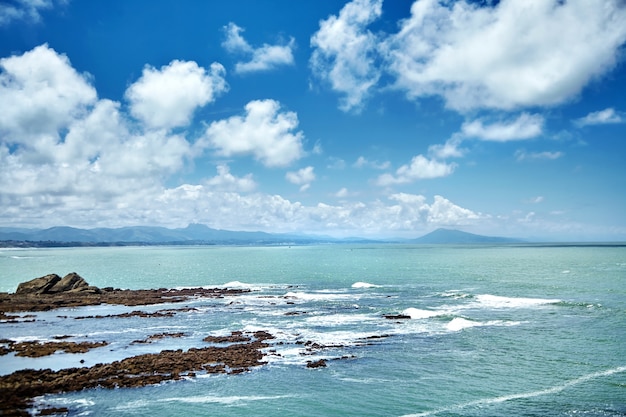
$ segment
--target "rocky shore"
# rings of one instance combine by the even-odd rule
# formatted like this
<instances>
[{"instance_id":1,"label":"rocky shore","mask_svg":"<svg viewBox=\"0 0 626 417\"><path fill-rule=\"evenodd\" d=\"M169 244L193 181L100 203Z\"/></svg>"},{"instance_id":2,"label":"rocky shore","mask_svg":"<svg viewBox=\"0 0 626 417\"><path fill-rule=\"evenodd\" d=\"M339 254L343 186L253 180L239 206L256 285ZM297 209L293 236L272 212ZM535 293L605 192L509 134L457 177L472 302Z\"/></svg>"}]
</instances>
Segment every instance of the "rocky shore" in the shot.
<instances>
[{"instance_id":1,"label":"rocky shore","mask_svg":"<svg viewBox=\"0 0 626 417\"><path fill-rule=\"evenodd\" d=\"M130 306L134 306L181 302L196 297L222 297L226 295L235 295L250 292L246 289L202 288L168 289L164 288L157 289L129 290L115 289L111 287L100 288L91 286L81 277L75 273L71 273L62 278L55 274L48 275L19 284L15 294L0 293L0 320L8 320L16 318L7 313L28 311L32 312L53 310L59 308L112 304Z\"/></svg>"},{"instance_id":2,"label":"rocky shore","mask_svg":"<svg viewBox=\"0 0 626 417\"><path fill-rule=\"evenodd\" d=\"M204 346L182 350L164 350L158 353L144 354L105 364L97 364L91 367L61 369L57 371L24 369L0 377L0 416L29 416L33 398L46 394L76 391L97 387L108 388L137 387L160 383L164 381L195 377L199 373L224 373L237 374L264 364L264 350L270 346L267 341L273 339L272 335L264 331L250 332L234 332L229 336L208 336L203 340ZM14 294L0 293L0 323L22 322L28 317L9 313L46 311L59 308L111 304L134 306L181 302L198 297L220 297L245 293L250 290L213 288L134 290L92 287L81 277L74 272L62 278L54 274L48 275L20 284ZM17 342L3 338L0 342L0 356L13 353L17 356L40 357L61 351L67 353L80 353L107 345L108 341L88 342L57 341L53 342ZM135 311L118 316L165 317L176 313L178 309L167 309L153 313ZM166 337L183 337L183 333L160 333L132 343L148 343ZM62 414L70 411L65 408L43 408L38 415ZM74 319L103 318L98 316L82 316ZM60 340L72 336L60 336Z\"/></svg>"}]
</instances>

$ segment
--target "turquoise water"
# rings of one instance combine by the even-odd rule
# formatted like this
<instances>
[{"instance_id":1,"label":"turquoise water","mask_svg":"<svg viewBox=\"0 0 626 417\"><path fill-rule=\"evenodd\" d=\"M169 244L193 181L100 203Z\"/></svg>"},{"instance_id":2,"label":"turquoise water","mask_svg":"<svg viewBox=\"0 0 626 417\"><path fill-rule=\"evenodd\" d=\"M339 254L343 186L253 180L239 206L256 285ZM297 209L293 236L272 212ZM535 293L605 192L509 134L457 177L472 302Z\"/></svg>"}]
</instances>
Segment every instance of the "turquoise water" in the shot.
<instances>
[{"instance_id":1,"label":"turquoise water","mask_svg":"<svg viewBox=\"0 0 626 417\"><path fill-rule=\"evenodd\" d=\"M342 416L626 416L626 247L469 246L349 245L283 247L155 247L0 250L0 291L14 291L19 282L50 273L64 274L76 271L92 285L138 289L147 288L194 286L251 288L251 294L217 300L198 299L170 307L193 306L198 310L178 313L174 317L88 320L71 320L72 316L118 313L138 308L103 306L39 313L35 323L0 324L1 338L20 340L48 340L57 335L72 335L74 340L107 340L111 345L83 354L61 354L35 359L0 356L0 374L23 368L60 368L116 360L136 354L204 345L204 336L227 334L234 330L266 330L278 337L267 355L268 364L241 375L214 375L138 389L94 390L45 397L42 403L69 407L72 415L158 416L181 415L232 416L249 415ZM164 339L144 346L130 343L159 332L185 332L183 339ZM306 369L307 360L328 359L326 368ZM330 347L309 352L302 343L309 341ZM385 314L407 314L411 320L388 320ZM171 306L142 306L146 312Z\"/></svg>"}]
</instances>

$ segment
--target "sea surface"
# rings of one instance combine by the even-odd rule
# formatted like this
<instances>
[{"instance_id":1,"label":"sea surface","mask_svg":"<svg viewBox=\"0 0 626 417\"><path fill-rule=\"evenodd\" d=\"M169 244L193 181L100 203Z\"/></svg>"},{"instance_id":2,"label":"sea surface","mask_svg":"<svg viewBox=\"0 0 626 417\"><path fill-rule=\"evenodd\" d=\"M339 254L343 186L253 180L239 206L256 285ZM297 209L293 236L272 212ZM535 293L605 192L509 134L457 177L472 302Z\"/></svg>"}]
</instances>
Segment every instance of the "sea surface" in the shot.
<instances>
[{"instance_id":1,"label":"sea surface","mask_svg":"<svg viewBox=\"0 0 626 417\"><path fill-rule=\"evenodd\" d=\"M265 358L268 364L238 375L207 375L143 388L87 390L42 398L36 403L70 408L70 415L119 416L510 416L626 416L626 246L556 245L437 246L388 244L384 245L332 245L264 247L133 247L0 250L0 291L14 292L18 283L47 274L77 272L92 285L135 289L169 287L222 287L251 289L248 294L217 299L195 299L184 303L137 307L109 306L85 307L37 313L35 322L0 323L0 339L52 341L54 336L71 335L71 341L108 341L110 345L82 354L58 354L36 359L0 355L0 375L24 368L63 368L108 362L144 353L204 346L206 335L226 335L233 331L265 330L277 337ZM116 314L139 309L146 311L195 306L172 317L71 320L75 316ZM160 332L185 332L184 338L167 338L144 344L131 343ZM308 369L306 362L327 359L326 368ZM411 319L385 319L385 315L406 315ZM326 348L308 350L313 343Z\"/></svg>"}]
</instances>

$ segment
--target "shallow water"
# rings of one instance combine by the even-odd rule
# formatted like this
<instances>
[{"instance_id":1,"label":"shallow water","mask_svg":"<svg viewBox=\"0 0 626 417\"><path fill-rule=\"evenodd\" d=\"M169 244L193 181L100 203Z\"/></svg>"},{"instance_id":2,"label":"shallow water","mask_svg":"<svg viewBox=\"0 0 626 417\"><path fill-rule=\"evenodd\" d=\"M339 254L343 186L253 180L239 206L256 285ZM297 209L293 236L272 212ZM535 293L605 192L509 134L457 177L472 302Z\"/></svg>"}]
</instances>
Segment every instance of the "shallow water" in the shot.
<instances>
[{"instance_id":1,"label":"shallow water","mask_svg":"<svg viewBox=\"0 0 626 417\"><path fill-rule=\"evenodd\" d=\"M74 320L74 316L119 313L139 309L120 306L102 306L38 313L34 323L0 324L1 337L19 340L50 340L56 335L73 335L72 341L105 340L111 344L84 354L59 354L37 359L0 356L0 374L23 368L62 368L116 360L143 353L205 345L202 338L238 330L266 330L278 337L266 358L269 364L240 375L212 375L144 388L109 390L98 389L45 397L42 403L69 407L72 415L165 415L432 416L623 416L626 412L626 247L339 245L283 247L190 247L80 248L0 251L0 291L14 291L19 282L50 273L64 274L76 271L92 285L135 289L192 286L251 288L250 294L219 299L198 299L179 304L140 307L145 311L191 306L198 310L177 313L174 317ZM131 342L162 332L185 332L185 338L167 338L143 345ZM328 359L326 368L306 369L306 361ZM332 347L307 351L304 341ZM410 315L406 320L388 320L383 315Z\"/></svg>"}]
</instances>

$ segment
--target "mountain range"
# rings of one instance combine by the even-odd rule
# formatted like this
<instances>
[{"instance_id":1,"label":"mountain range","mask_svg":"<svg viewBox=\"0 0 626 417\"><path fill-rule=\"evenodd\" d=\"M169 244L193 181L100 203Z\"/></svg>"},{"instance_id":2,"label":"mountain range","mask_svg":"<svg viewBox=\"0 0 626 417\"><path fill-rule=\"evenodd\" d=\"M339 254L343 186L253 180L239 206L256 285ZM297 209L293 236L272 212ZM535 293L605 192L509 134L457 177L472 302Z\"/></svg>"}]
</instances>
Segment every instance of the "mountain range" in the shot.
<instances>
[{"instance_id":1,"label":"mountain range","mask_svg":"<svg viewBox=\"0 0 626 417\"><path fill-rule=\"evenodd\" d=\"M520 240L500 237L493 237L478 235L457 230L439 229L415 239L396 239L380 241L360 238L339 239L325 236L314 236L291 234L277 234L262 232L236 231L214 229L202 224L191 224L184 228L171 229L162 227L139 226L116 228L104 228L84 229L69 227L55 227L44 229L8 228L0 228L0 241L5 246L57 246L122 245L197 244L246 244L265 245L322 243L369 242L388 243L392 242L426 244L446 244L507 243L520 242Z\"/></svg>"}]
</instances>

